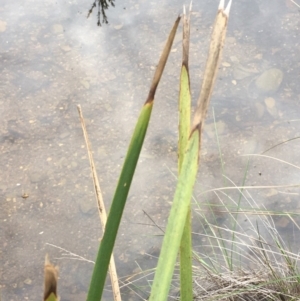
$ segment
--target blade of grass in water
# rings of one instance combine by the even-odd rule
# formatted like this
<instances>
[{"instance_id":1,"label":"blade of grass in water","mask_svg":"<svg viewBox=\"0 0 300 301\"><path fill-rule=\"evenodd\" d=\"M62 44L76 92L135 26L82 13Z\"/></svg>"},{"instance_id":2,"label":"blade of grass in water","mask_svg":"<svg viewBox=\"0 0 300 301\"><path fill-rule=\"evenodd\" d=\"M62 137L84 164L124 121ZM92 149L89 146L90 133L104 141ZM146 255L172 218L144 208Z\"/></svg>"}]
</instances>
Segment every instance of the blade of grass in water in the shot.
<instances>
[{"instance_id":1,"label":"blade of grass in water","mask_svg":"<svg viewBox=\"0 0 300 301\"><path fill-rule=\"evenodd\" d=\"M157 67L146 102L141 112L134 131L125 160L114 196L108 217L104 234L100 246L95 264L91 281L87 298L87 301L96 301L100 300L103 292L107 272L110 259L114 245L123 211L133 176L135 169L146 133L151 114L155 93L162 74L173 42L180 19L180 17L178 17L171 31Z\"/></svg>"},{"instance_id":2,"label":"blade of grass in water","mask_svg":"<svg viewBox=\"0 0 300 301\"><path fill-rule=\"evenodd\" d=\"M178 148L179 152L178 165L178 172L180 173L185 151L187 147L188 140L190 132L191 104L189 73L189 64L188 66L189 54L190 28L190 22L191 4L188 15L186 15L184 6L183 23L183 43L182 41L183 51L182 64L180 80L179 109L179 143ZM186 301L192 300L193 298L192 264L192 242L191 231L191 204L189 206L180 246L180 299Z\"/></svg>"},{"instance_id":3,"label":"blade of grass in water","mask_svg":"<svg viewBox=\"0 0 300 301\"><path fill-rule=\"evenodd\" d=\"M226 178L224 177L225 173L225 171L223 157L221 149L217 127L216 121L215 119L215 115L214 108L212 108L214 124L216 136L218 148L221 165L222 170L223 184L225 187L226 185Z\"/></svg>"},{"instance_id":4,"label":"blade of grass in water","mask_svg":"<svg viewBox=\"0 0 300 301\"><path fill-rule=\"evenodd\" d=\"M239 212L241 208L241 201L243 194L243 187L240 191L239 195L238 204L237 202L236 212L233 224L232 244L231 247L231 258L230 265L231 263L230 270L234 269L233 268L233 253L234 249L235 233L237 226L237 218L239 214ZM242 186L242 187L245 185L250 163L250 158L248 158L247 164L243 179Z\"/></svg>"},{"instance_id":5,"label":"blade of grass in water","mask_svg":"<svg viewBox=\"0 0 300 301\"><path fill-rule=\"evenodd\" d=\"M195 113L192 130L187 145L182 164L176 189L163 243L153 284L149 301L163 301L167 300L168 295L178 252L183 232L188 211L190 207L190 202L195 181L198 169L198 162L201 144L201 134L205 117L210 99L217 72L222 50L226 32L228 18L231 2L231 0L224 11L224 1L221 0L212 35L209 53L197 108Z\"/></svg>"}]
</instances>

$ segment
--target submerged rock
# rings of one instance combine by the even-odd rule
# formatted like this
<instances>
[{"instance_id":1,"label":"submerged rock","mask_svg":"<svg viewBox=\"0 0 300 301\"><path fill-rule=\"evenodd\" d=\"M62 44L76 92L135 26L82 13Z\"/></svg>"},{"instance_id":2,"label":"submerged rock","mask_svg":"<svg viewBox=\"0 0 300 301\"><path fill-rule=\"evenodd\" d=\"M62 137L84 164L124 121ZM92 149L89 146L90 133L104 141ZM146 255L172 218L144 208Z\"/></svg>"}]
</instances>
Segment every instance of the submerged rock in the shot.
<instances>
[{"instance_id":1,"label":"submerged rock","mask_svg":"<svg viewBox=\"0 0 300 301\"><path fill-rule=\"evenodd\" d=\"M262 93L266 94L267 93L275 93L279 88L282 82L283 78L283 73L280 69L274 68L267 70L264 72L256 79L255 84L256 88Z\"/></svg>"},{"instance_id":2,"label":"submerged rock","mask_svg":"<svg viewBox=\"0 0 300 301\"><path fill-rule=\"evenodd\" d=\"M87 199L83 197L81 198L79 197L77 201L79 206L79 210L84 214L87 215L92 215L97 211L97 207L95 206L95 202L90 201L92 200L87 200Z\"/></svg>"}]
</instances>

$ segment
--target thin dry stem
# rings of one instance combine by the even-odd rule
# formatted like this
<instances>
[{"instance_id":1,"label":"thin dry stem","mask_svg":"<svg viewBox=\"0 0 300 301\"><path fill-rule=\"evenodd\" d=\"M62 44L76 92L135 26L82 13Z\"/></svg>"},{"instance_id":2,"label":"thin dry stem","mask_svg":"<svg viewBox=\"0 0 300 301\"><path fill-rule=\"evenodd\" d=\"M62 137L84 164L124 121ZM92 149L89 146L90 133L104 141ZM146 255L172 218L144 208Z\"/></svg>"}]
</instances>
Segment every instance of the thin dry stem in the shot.
<instances>
[{"instance_id":1,"label":"thin dry stem","mask_svg":"<svg viewBox=\"0 0 300 301\"><path fill-rule=\"evenodd\" d=\"M295 4L299 9L300 7L300 5L295 2L296 1L290 0L293 4Z\"/></svg>"},{"instance_id":2,"label":"thin dry stem","mask_svg":"<svg viewBox=\"0 0 300 301\"><path fill-rule=\"evenodd\" d=\"M223 187L206 190L197 195L199 196L205 194L209 192L220 191L226 190L230 190L249 189L261 189L278 188L293 188L300 187L300 183L296 183L298 184L284 185L279 185L261 186L241 186L227 187Z\"/></svg>"},{"instance_id":3,"label":"thin dry stem","mask_svg":"<svg viewBox=\"0 0 300 301\"><path fill-rule=\"evenodd\" d=\"M89 158L90 165L92 173L92 177L94 185L95 192L98 208L100 219L102 227L104 231L107 219L107 216L100 187L96 169L93 158L91 146L88 136L83 116L80 104L77 107L80 119L81 124L86 145ZM121 297L115 263L113 253L110 260L109 271L114 299L116 301L121 301Z\"/></svg>"},{"instance_id":4,"label":"thin dry stem","mask_svg":"<svg viewBox=\"0 0 300 301\"><path fill-rule=\"evenodd\" d=\"M66 249L56 245L50 243L46 243L46 245L48 245L58 249L61 251L66 252L61 255L64 257L59 258L59 257L55 259L68 259L75 260L84 261L95 264L95 262L72 252Z\"/></svg>"}]
</instances>

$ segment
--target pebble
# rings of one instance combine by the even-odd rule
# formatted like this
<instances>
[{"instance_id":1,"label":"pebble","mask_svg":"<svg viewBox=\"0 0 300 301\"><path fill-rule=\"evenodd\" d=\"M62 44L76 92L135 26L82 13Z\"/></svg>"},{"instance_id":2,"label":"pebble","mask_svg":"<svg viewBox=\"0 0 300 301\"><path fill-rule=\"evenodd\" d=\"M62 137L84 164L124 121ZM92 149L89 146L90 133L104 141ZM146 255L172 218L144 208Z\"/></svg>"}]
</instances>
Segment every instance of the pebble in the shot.
<instances>
[{"instance_id":1,"label":"pebble","mask_svg":"<svg viewBox=\"0 0 300 301\"><path fill-rule=\"evenodd\" d=\"M78 163L76 161L72 161L70 166L71 170L76 170L78 166Z\"/></svg>"},{"instance_id":2,"label":"pebble","mask_svg":"<svg viewBox=\"0 0 300 301\"><path fill-rule=\"evenodd\" d=\"M226 39L226 43L233 44L237 43L236 42L236 38L234 37L227 37Z\"/></svg>"},{"instance_id":3,"label":"pebble","mask_svg":"<svg viewBox=\"0 0 300 301\"><path fill-rule=\"evenodd\" d=\"M64 139L68 137L70 134L70 132L64 132L60 134L59 137L60 139Z\"/></svg>"},{"instance_id":4,"label":"pebble","mask_svg":"<svg viewBox=\"0 0 300 301\"><path fill-rule=\"evenodd\" d=\"M97 208L95 202L91 200L88 200L84 198L79 200L78 201L79 209L83 214L90 215L94 214L97 210Z\"/></svg>"},{"instance_id":5,"label":"pebble","mask_svg":"<svg viewBox=\"0 0 300 301\"><path fill-rule=\"evenodd\" d=\"M58 34L63 33L63 26L60 24L54 24L52 27L54 33Z\"/></svg>"},{"instance_id":6,"label":"pebble","mask_svg":"<svg viewBox=\"0 0 300 301\"><path fill-rule=\"evenodd\" d=\"M240 62L239 61L239 59L235 56L230 56L230 58L231 62L236 63Z\"/></svg>"},{"instance_id":7,"label":"pebble","mask_svg":"<svg viewBox=\"0 0 300 301\"><path fill-rule=\"evenodd\" d=\"M0 20L0 32L5 32L7 27L7 22L6 22L2 20Z\"/></svg>"},{"instance_id":8,"label":"pebble","mask_svg":"<svg viewBox=\"0 0 300 301\"><path fill-rule=\"evenodd\" d=\"M67 45L63 45L62 47L61 45L61 49L66 52L69 52L71 49L71 47Z\"/></svg>"},{"instance_id":9,"label":"pebble","mask_svg":"<svg viewBox=\"0 0 300 301\"><path fill-rule=\"evenodd\" d=\"M91 88L90 87L90 86L89 82L85 80L81 80L80 83L87 89Z\"/></svg>"},{"instance_id":10,"label":"pebble","mask_svg":"<svg viewBox=\"0 0 300 301\"><path fill-rule=\"evenodd\" d=\"M221 120L215 123L207 123L205 126L205 130L206 134L211 138L214 138L216 134L216 127L217 129L217 133L218 135L222 135L226 129L226 124L222 121Z\"/></svg>"},{"instance_id":11,"label":"pebble","mask_svg":"<svg viewBox=\"0 0 300 301\"><path fill-rule=\"evenodd\" d=\"M120 25L115 25L114 27L116 30L120 30L123 26L123 24L118 24Z\"/></svg>"},{"instance_id":12,"label":"pebble","mask_svg":"<svg viewBox=\"0 0 300 301\"><path fill-rule=\"evenodd\" d=\"M227 62L223 62L222 65L224 67L230 67L231 65L231 64Z\"/></svg>"},{"instance_id":13,"label":"pebble","mask_svg":"<svg viewBox=\"0 0 300 301\"><path fill-rule=\"evenodd\" d=\"M29 278L28 278L24 280L24 283L28 285L31 285L32 284L32 280Z\"/></svg>"},{"instance_id":14,"label":"pebble","mask_svg":"<svg viewBox=\"0 0 300 301\"><path fill-rule=\"evenodd\" d=\"M108 112L112 111L112 106L111 108L110 104L106 103L105 105L104 103L104 106L107 112L108 110Z\"/></svg>"},{"instance_id":15,"label":"pebble","mask_svg":"<svg viewBox=\"0 0 300 301\"><path fill-rule=\"evenodd\" d=\"M267 70L264 72L256 79L255 84L257 89L262 93L275 93L279 88L282 82L283 78L283 73L280 69L274 68Z\"/></svg>"},{"instance_id":16,"label":"pebble","mask_svg":"<svg viewBox=\"0 0 300 301\"><path fill-rule=\"evenodd\" d=\"M274 98L270 97L269 97L264 100L268 111L271 116L276 117L277 117L278 113L276 106L276 103Z\"/></svg>"},{"instance_id":17,"label":"pebble","mask_svg":"<svg viewBox=\"0 0 300 301\"><path fill-rule=\"evenodd\" d=\"M275 106L275 102L274 98L270 97L269 97L265 99L265 103L267 107L271 109L272 108Z\"/></svg>"}]
</instances>

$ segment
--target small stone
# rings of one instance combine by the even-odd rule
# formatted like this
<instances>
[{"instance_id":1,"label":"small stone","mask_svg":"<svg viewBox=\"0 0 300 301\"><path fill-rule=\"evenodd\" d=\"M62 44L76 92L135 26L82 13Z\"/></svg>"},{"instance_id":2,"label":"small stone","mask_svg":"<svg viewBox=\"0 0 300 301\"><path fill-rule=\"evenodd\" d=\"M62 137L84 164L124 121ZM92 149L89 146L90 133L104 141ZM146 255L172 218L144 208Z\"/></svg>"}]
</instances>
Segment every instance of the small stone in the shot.
<instances>
[{"instance_id":1,"label":"small stone","mask_svg":"<svg viewBox=\"0 0 300 301\"><path fill-rule=\"evenodd\" d=\"M0 32L5 32L7 27L7 23L5 21L1 20L0 21Z\"/></svg>"},{"instance_id":2,"label":"small stone","mask_svg":"<svg viewBox=\"0 0 300 301\"><path fill-rule=\"evenodd\" d=\"M29 194L25 192L22 194L22 198L25 199L27 199L29 196Z\"/></svg>"},{"instance_id":3,"label":"small stone","mask_svg":"<svg viewBox=\"0 0 300 301\"><path fill-rule=\"evenodd\" d=\"M123 24L118 24L120 25L115 25L114 27L116 30L120 30L123 26Z\"/></svg>"},{"instance_id":4,"label":"small stone","mask_svg":"<svg viewBox=\"0 0 300 301\"><path fill-rule=\"evenodd\" d=\"M63 26L60 24L56 24L52 26L53 32L57 34L59 34L63 33Z\"/></svg>"},{"instance_id":5,"label":"small stone","mask_svg":"<svg viewBox=\"0 0 300 301\"><path fill-rule=\"evenodd\" d=\"M265 103L267 107L267 109L270 115L275 118L276 116L277 118L278 112L278 111L275 105L275 99L271 97L269 97L265 99Z\"/></svg>"},{"instance_id":6,"label":"small stone","mask_svg":"<svg viewBox=\"0 0 300 301\"><path fill-rule=\"evenodd\" d=\"M105 104L104 106L105 108L108 112L112 111L112 108L109 104Z\"/></svg>"},{"instance_id":7,"label":"small stone","mask_svg":"<svg viewBox=\"0 0 300 301\"><path fill-rule=\"evenodd\" d=\"M223 62L222 65L224 67L230 67L231 65L231 64L227 62Z\"/></svg>"},{"instance_id":8,"label":"small stone","mask_svg":"<svg viewBox=\"0 0 300 301\"><path fill-rule=\"evenodd\" d=\"M262 59L263 55L260 53L254 56L256 57L253 58L260 60Z\"/></svg>"},{"instance_id":9,"label":"small stone","mask_svg":"<svg viewBox=\"0 0 300 301\"><path fill-rule=\"evenodd\" d=\"M233 44L237 43L236 42L236 38L234 37L227 37L226 39L226 43Z\"/></svg>"},{"instance_id":10,"label":"small stone","mask_svg":"<svg viewBox=\"0 0 300 301\"><path fill-rule=\"evenodd\" d=\"M231 62L236 63L240 62L239 61L239 59L235 56L230 56L230 58Z\"/></svg>"},{"instance_id":11,"label":"small stone","mask_svg":"<svg viewBox=\"0 0 300 301\"><path fill-rule=\"evenodd\" d=\"M63 45L65 46L61 46L61 49L66 52L69 52L71 49L71 47L67 45Z\"/></svg>"},{"instance_id":12,"label":"small stone","mask_svg":"<svg viewBox=\"0 0 300 301\"><path fill-rule=\"evenodd\" d=\"M275 106L275 102L274 98L270 97L269 97L265 99L265 103L267 107L271 109L272 108Z\"/></svg>"},{"instance_id":13,"label":"small stone","mask_svg":"<svg viewBox=\"0 0 300 301\"><path fill-rule=\"evenodd\" d=\"M271 189L270 190L267 194L266 193L267 197L270 197L278 194L278 191L276 189L273 188Z\"/></svg>"},{"instance_id":14,"label":"small stone","mask_svg":"<svg viewBox=\"0 0 300 301\"><path fill-rule=\"evenodd\" d=\"M68 137L70 134L70 132L64 132L60 134L59 137L60 139L64 139Z\"/></svg>"},{"instance_id":15,"label":"small stone","mask_svg":"<svg viewBox=\"0 0 300 301\"><path fill-rule=\"evenodd\" d=\"M90 200L82 199L80 200L79 201L79 208L82 213L87 215L91 215L95 213L97 209L94 202Z\"/></svg>"},{"instance_id":16,"label":"small stone","mask_svg":"<svg viewBox=\"0 0 300 301\"><path fill-rule=\"evenodd\" d=\"M73 170L77 168L78 167L78 163L74 161L72 161L71 164L71 169Z\"/></svg>"},{"instance_id":17,"label":"small stone","mask_svg":"<svg viewBox=\"0 0 300 301\"><path fill-rule=\"evenodd\" d=\"M90 85L88 81L84 80L82 80L80 81L83 86L87 89L89 89Z\"/></svg>"},{"instance_id":18,"label":"small stone","mask_svg":"<svg viewBox=\"0 0 300 301\"><path fill-rule=\"evenodd\" d=\"M29 278L28 278L24 280L24 283L28 285L31 285L32 284L32 280Z\"/></svg>"},{"instance_id":19,"label":"small stone","mask_svg":"<svg viewBox=\"0 0 300 301\"><path fill-rule=\"evenodd\" d=\"M97 153L101 158L102 156L102 158L107 156L107 152L105 148L105 147L102 146L97 149Z\"/></svg>"},{"instance_id":20,"label":"small stone","mask_svg":"<svg viewBox=\"0 0 300 301\"><path fill-rule=\"evenodd\" d=\"M216 128L217 130L218 135L222 135L226 129L226 124L222 121L221 120L215 123L206 124L204 128L204 129L206 133L210 138L214 138L216 134Z\"/></svg>"},{"instance_id":21,"label":"small stone","mask_svg":"<svg viewBox=\"0 0 300 301\"><path fill-rule=\"evenodd\" d=\"M268 70L267 70L260 75L256 80L255 83L257 89L262 93L275 93L279 88L282 82L283 78L283 72L279 69L273 68Z\"/></svg>"}]
</instances>

